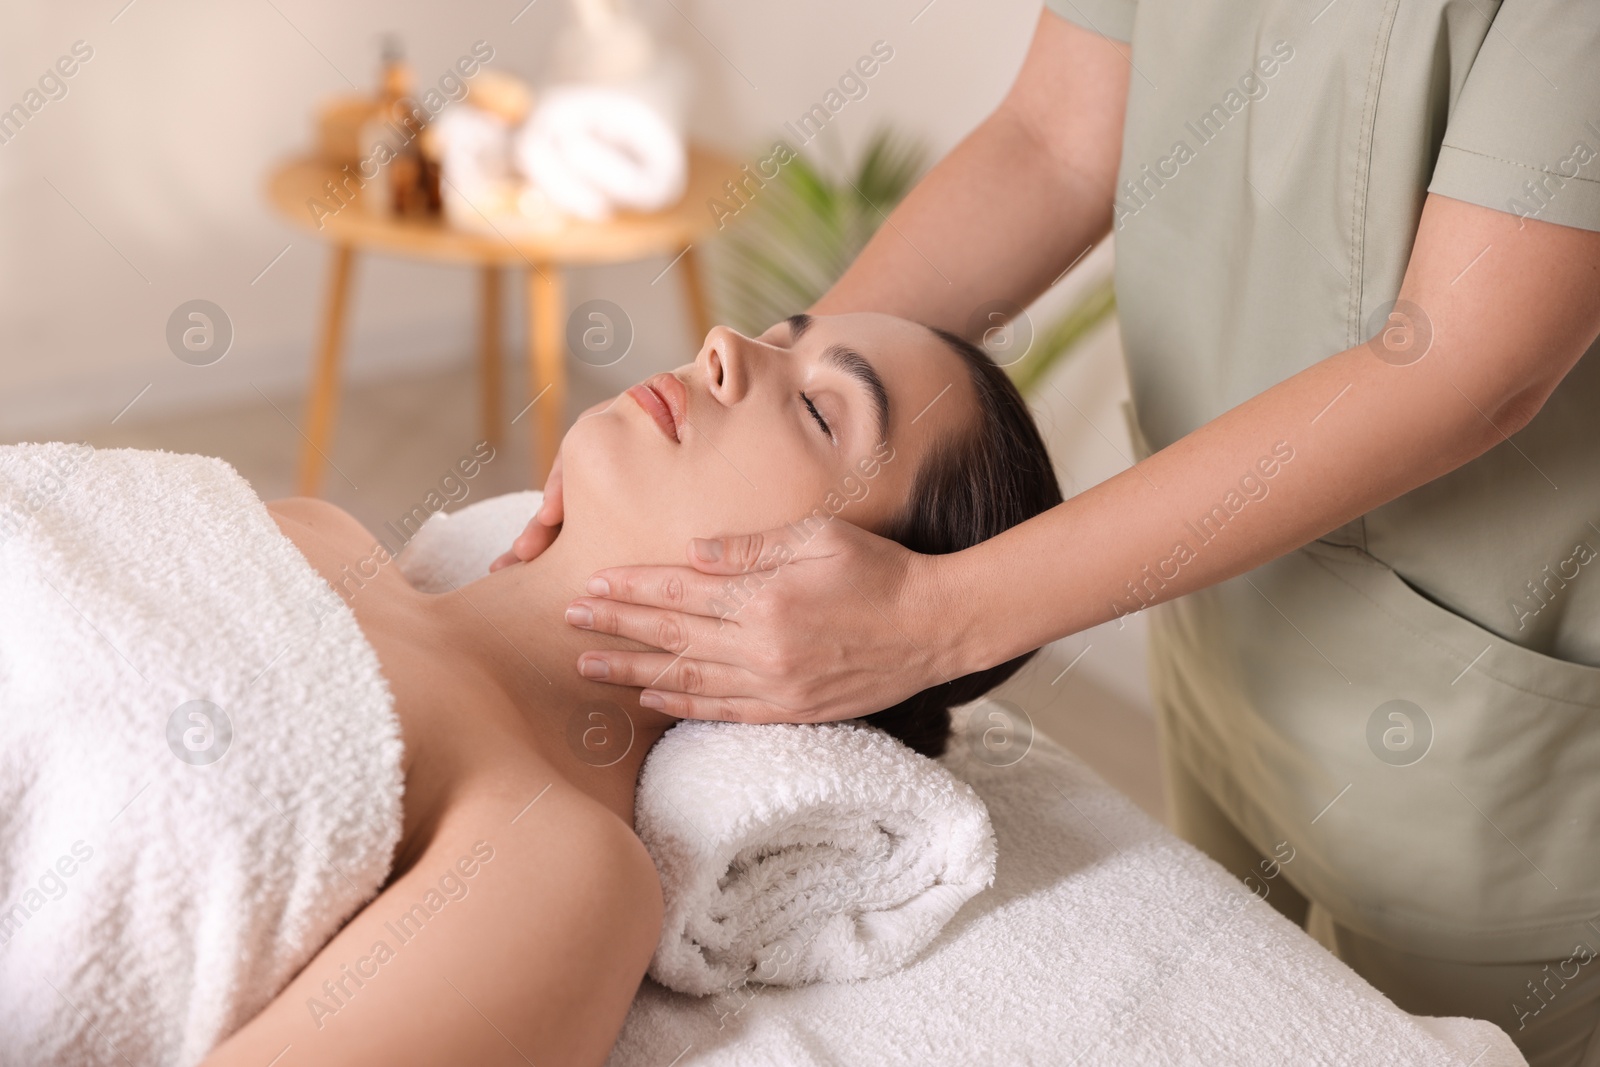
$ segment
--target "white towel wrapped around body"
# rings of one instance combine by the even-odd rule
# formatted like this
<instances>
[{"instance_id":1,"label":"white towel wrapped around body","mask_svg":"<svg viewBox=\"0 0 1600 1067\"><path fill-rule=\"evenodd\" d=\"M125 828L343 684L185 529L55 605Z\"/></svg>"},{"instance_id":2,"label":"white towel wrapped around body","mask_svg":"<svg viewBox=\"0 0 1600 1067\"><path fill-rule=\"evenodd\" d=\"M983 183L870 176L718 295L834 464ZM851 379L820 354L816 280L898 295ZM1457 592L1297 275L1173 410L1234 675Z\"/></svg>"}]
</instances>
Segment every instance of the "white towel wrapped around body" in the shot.
<instances>
[{"instance_id":1,"label":"white towel wrapped around body","mask_svg":"<svg viewBox=\"0 0 1600 1067\"><path fill-rule=\"evenodd\" d=\"M350 611L281 532L248 484L224 461L197 456L53 444L0 446L0 1063L78 1067L134 1064L190 1065L263 1008L386 880L401 830L402 740L378 661Z\"/></svg>"}]
</instances>

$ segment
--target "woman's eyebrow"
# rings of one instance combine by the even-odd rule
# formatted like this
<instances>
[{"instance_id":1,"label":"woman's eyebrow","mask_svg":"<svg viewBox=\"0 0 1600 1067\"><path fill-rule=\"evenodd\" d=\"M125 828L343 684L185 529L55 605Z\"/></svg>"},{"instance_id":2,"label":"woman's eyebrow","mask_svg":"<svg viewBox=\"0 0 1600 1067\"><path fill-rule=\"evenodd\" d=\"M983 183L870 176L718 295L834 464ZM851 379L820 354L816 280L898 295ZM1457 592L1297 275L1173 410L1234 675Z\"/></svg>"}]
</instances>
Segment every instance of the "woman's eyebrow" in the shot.
<instances>
[{"instance_id":1,"label":"woman's eyebrow","mask_svg":"<svg viewBox=\"0 0 1600 1067\"><path fill-rule=\"evenodd\" d=\"M823 351L822 361L833 366L856 380L866 391L874 407L877 423L878 440L886 440L890 413L889 395L881 378L871 363L858 352L842 344L835 344Z\"/></svg>"},{"instance_id":2,"label":"woman's eyebrow","mask_svg":"<svg viewBox=\"0 0 1600 1067\"><path fill-rule=\"evenodd\" d=\"M785 321L790 328L791 343L798 341L805 331L809 328L813 321L813 317L805 313L798 313L788 317Z\"/></svg>"}]
</instances>

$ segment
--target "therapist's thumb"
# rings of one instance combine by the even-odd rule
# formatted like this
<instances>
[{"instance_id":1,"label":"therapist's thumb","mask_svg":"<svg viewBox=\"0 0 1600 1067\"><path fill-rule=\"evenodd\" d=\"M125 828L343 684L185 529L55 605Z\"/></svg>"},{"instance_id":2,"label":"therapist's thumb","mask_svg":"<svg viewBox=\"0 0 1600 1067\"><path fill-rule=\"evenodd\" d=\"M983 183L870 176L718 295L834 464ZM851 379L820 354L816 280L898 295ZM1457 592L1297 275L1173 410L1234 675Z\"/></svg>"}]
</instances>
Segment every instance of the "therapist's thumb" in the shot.
<instances>
[{"instance_id":1,"label":"therapist's thumb","mask_svg":"<svg viewBox=\"0 0 1600 1067\"><path fill-rule=\"evenodd\" d=\"M820 554L816 551L830 541L832 522L821 530L803 538L794 527L781 527L757 533L715 538L693 538L688 553L690 561L697 570L709 574L734 575L769 569L801 557Z\"/></svg>"}]
</instances>

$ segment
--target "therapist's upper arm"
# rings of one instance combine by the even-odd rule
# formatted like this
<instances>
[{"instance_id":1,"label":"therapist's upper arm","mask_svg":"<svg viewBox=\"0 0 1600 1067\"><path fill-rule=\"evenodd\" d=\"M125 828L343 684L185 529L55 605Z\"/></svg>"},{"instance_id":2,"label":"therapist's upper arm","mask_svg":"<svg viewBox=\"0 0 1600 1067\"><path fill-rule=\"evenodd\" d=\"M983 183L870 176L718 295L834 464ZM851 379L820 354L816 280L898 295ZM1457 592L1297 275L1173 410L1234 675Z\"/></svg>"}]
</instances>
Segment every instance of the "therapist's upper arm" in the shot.
<instances>
[{"instance_id":1,"label":"therapist's upper arm","mask_svg":"<svg viewBox=\"0 0 1600 1067\"><path fill-rule=\"evenodd\" d=\"M1600 112L1600 5L1590 0L1505 0L1492 14L1493 21L1451 105L1428 189L1429 193L1400 294L1425 314L1453 383L1479 405L1494 392L1473 393L1466 382L1497 390L1510 427L1523 425L1593 342L1600 324L1600 129L1593 124Z\"/></svg>"},{"instance_id":2,"label":"therapist's upper arm","mask_svg":"<svg viewBox=\"0 0 1600 1067\"><path fill-rule=\"evenodd\" d=\"M1055 161L1062 173L1072 178L1080 193L1106 205L1108 226L1119 162L1130 75L1129 45L1062 18L1047 8L1042 11L1022 67L996 113L1011 118L1032 137L1038 151Z\"/></svg>"},{"instance_id":3,"label":"therapist's upper arm","mask_svg":"<svg viewBox=\"0 0 1600 1067\"><path fill-rule=\"evenodd\" d=\"M1600 334L1600 231L1529 218L1436 194L1428 195L1396 307L1389 317L1390 342L1380 332L1372 343L1390 353L1388 361L1401 363L1420 351L1419 362L1427 360L1484 414L1498 434L1509 434L1525 425ZM1408 353L1404 345L1425 345Z\"/></svg>"},{"instance_id":4,"label":"therapist's upper arm","mask_svg":"<svg viewBox=\"0 0 1600 1067\"><path fill-rule=\"evenodd\" d=\"M1600 113L1600 4L1590 0L1505 0L1493 14L1493 21L1451 107L1400 295L1426 319L1418 325L1433 331L1443 373L1481 409L1490 399L1499 409L1494 425L1505 432L1522 427L1593 343L1600 326L1600 130L1593 121Z\"/></svg>"}]
</instances>

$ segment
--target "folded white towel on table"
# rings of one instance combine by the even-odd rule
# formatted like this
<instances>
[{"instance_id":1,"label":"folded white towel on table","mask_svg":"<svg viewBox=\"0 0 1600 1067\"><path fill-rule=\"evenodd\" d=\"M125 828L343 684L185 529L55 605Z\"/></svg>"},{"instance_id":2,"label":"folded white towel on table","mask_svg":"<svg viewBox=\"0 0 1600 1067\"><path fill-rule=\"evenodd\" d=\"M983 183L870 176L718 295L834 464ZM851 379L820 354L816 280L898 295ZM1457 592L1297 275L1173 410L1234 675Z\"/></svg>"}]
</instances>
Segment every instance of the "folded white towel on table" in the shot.
<instances>
[{"instance_id":1,"label":"folded white towel on table","mask_svg":"<svg viewBox=\"0 0 1600 1067\"><path fill-rule=\"evenodd\" d=\"M700 995L724 992L752 983L786 985L853 980L887 974L916 957L965 902L993 880L995 850L987 813L974 792L938 764L874 729L854 724L758 726L687 721L669 730L646 758L637 793L635 823L660 872L666 908L661 939L649 972L672 990ZM398 560L409 580L422 589L441 592L480 577L537 509L541 494L528 492L497 497L427 520Z\"/></svg>"},{"instance_id":2,"label":"folded white towel on table","mask_svg":"<svg viewBox=\"0 0 1600 1067\"><path fill-rule=\"evenodd\" d=\"M510 150L512 127L501 115L464 103L445 109L431 127L439 145L440 160L444 182L442 191L452 222L468 225L480 214L492 217L509 209L515 202Z\"/></svg>"},{"instance_id":3,"label":"folded white towel on table","mask_svg":"<svg viewBox=\"0 0 1600 1067\"><path fill-rule=\"evenodd\" d=\"M541 93L533 114L515 136L513 153L518 166L556 207L568 214L587 220L604 220L618 210L649 212L666 208L681 199L687 182L687 150L681 114L686 90L686 76L671 64L664 64L649 77L629 84L568 84L554 86Z\"/></svg>"},{"instance_id":4,"label":"folded white towel on table","mask_svg":"<svg viewBox=\"0 0 1600 1067\"><path fill-rule=\"evenodd\" d=\"M192 1064L265 1006L386 880L401 829L402 742L380 665L350 611L281 533L250 486L224 461L203 457L55 444L0 447L0 1063L42 1065Z\"/></svg>"}]
</instances>

